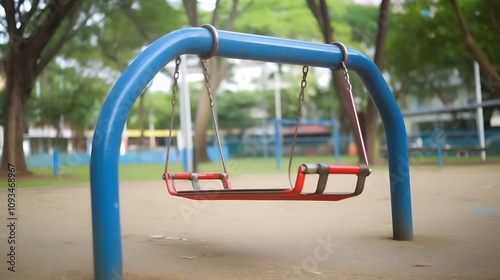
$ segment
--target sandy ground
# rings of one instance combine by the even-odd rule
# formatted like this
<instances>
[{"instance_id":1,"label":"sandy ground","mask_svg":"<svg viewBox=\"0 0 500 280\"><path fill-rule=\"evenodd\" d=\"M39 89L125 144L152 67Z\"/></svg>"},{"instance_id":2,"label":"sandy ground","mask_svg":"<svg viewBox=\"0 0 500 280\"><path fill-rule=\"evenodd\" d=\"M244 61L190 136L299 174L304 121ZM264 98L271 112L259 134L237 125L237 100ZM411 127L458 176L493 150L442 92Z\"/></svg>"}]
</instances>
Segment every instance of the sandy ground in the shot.
<instances>
[{"instance_id":1,"label":"sandy ground","mask_svg":"<svg viewBox=\"0 0 500 280\"><path fill-rule=\"evenodd\" d=\"M412 187L415 241L393 241L392 236L390 203L387 171L377 170L368 178L365 192L359 197L338 202L194 201L169 196L162 181L137 183L124 182L120 185L124 267L125 279L500 279L500 166L488 165L469 167L446 167L442 172L429 167L412 170ZM93 279L93 266L89 186L74 186L70 187L17 190L16 272L7 271L8 235L6 207L7 193L4 189L0 191L0 220L2 224L0 231L0 279ZM233 177L232 185L236 187L267 186L286 187L286 177L273 175L241 175ZM342 185L344 175L331 179Z\"/></svg>"}]
</instances>

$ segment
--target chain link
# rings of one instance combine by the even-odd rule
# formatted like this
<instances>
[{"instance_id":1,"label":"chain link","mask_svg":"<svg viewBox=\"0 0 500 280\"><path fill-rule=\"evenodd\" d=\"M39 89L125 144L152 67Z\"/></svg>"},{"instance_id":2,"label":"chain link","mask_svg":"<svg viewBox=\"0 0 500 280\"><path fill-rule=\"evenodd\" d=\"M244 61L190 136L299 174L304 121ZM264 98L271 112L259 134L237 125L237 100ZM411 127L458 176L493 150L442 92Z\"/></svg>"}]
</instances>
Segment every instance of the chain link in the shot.
<instances>
[{"instance_id":1,"label":"chain link","mask_svg":"<svg viewBox=\"0 0 500 280\"><path fill-rule=\"evenodd\" d=\"M298 108L296 117L297 121L300 121L302 116L302 107L304 100L305 96L304 92L307 85L307 77L309 69L309 67L307 66L303 66L303 71L302 69L303 74L300 86L300 93L298 99Z\"/></svg>"},{"instance_id":2,"label":"chain link","mask_svg":"<svg viewBox=\"0 0 500 280\"><path fill-rule=\"evenodd\" d=\"M208 67L206 62L207 61L202 59L203 71L205 82L205 86L207 90L208 98L209 96L210 107L212 108L214 107L214 103L213 96L211 89L211 85L209 76Z\"/></svg>"},{"instance_id":3,"label":"chain link","mask_svg":"<svg viewBox=\"0 0 500 280\"><path fill-rule=\"evenodd\" d=\"M348 71L348 70L344 62L342 60L341 65L341 69L342 69L344 74L344 78L346 82L347 86L347 90L352 97L352 86L350 81L350 77Z\"/></svg>"},{"instance_id":4,"label":"chain link","mask_svg":"<svg viewBox=\"0 0 500 280\"><path fill-rule=\"evenodd\" d=\"M302 115L302 109L304 101L305 95L305 89L307 85L307 77L309 69L309 67L307 66L303 66L302 72L303 74L302 79L300 85L300 91L298 99L298 106L296 118L296 123L294 133L294 135L291 148L289 161L288 168L288 172L289 182L292 189L293 189L293 186L291 176L291 168L293 160L297 137L298 129Z\"/></svg>"},{"instance_id":5,"label":"chain link","mask_svg":"<svg viewBox=\"0 0 500 280\"><path fill-rule=\"evenodd\" d=\"M168 169L168 163L170 151L171 144L172 134L174 119L175 107L177 95L179 88L178 83L179 75L179 69L181 62L181 58L179 57L178 56L175 62L175 68L173 76L172 94L171 103L172 107L171 110L170 127L168 136L168 140L166 156L165 164L164 173L167 173Z\"/></svg>"},{"instance_id":6,"label":"chain link","mask_svg":"<svg viewBox=\"0 0 500 280\"><path fill-rule=\"evenodd\" d=\"M179 89L178 83L179 75L179 67L181 62L181 58L179 57L178 56L175 62L176 64L173 76L172 95L171 103L174 107L176 103L176 96ZM172 106L172 110L173 108Z\"/></svg>"}]
</instances>

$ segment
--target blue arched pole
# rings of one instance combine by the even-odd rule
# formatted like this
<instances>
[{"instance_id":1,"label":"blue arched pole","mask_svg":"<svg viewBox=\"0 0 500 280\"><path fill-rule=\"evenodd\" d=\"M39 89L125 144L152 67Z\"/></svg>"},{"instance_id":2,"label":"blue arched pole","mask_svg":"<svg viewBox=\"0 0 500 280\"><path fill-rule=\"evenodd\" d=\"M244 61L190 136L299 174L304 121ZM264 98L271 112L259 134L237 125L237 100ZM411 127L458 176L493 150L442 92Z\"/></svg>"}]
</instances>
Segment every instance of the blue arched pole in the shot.
<instances>
[{"instance_id":1,"label":"blue arched pole","mask_svg":"<svg viewBox=\"0 0 500 280\"><path fill-rule=\"evenodd\" d=\"M213 43L213 37L209 30L202 28L190 28L173 32L160 38L147 48L129 65L110 92L101 111L94 134L90 168L93 238L95 279L123 279L121 241L118 172L119 149L122 131L133 104L153 77L170 61L182 54L207 55L211 50ZM408 154L405 128L402 116L392 94L377 67L367 56L356 50L349 48L348 68L358 73L365 85L380 114L386 133L388 152L393 228L393 237L397 240L411 240L413 235ZM222 57L329 68L337 68L344 56L337 46L223 31L219 31L219 45L216 55Z\"/></svg>"}]
</instances>

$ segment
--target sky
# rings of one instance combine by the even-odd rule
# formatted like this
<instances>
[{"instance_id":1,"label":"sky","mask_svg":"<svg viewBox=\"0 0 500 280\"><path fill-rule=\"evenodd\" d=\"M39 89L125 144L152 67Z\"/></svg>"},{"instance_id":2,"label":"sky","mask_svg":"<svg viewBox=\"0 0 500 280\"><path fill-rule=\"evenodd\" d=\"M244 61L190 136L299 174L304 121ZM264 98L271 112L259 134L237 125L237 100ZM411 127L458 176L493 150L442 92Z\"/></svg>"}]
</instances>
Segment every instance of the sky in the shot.
<instances>
[{"instance_id":1,"label":"sky","mask_svg":"<svg viewBox=\"0 0 500 280\"><path fill-rule=\"evenodd\" d=\"M379 5L381 2L381 0L353 0L352 2L357 4L370 5Z\"/></svg>"}]
</instances>

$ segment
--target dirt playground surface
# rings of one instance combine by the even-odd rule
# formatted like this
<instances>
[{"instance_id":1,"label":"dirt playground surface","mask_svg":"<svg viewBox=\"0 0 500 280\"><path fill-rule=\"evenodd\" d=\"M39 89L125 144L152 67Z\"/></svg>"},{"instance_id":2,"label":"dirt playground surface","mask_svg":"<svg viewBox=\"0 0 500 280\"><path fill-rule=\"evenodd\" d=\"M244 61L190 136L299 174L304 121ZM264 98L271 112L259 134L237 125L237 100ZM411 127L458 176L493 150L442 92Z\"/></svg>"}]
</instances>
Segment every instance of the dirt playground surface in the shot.
<instances>
[{"instance_id":1,"label":"dirt playground surface","mask_svg":"<svg viewBox=\"0 0 500 280\"><path fill-rule=\"evenodd\" d=\"M125 279L406 279L500 279L500 165L484 165L480 166L446 167L440 171L430 167L412 169L411 173L414 229L415 237L413 241L392 241L390 193L387 170L375 170L367 180L365 191L358 197L337 202L203 201L194 201L168 196L163 181L137 183L123 182L120 186L123 259ZM16 273L8 270L8 249L7 190L0 190L0 253L0 279L93 279L93 265L90 199L89 185L38 189L17 189L16 222ZM241 188L262 186L287 187L286 175L241 175L232 177L232 186ZM345 184L344 175L330 179L333 184Z\"/></svg>"}]
</instances>

